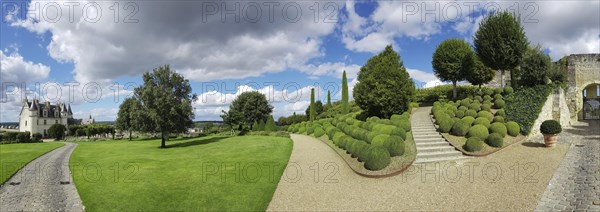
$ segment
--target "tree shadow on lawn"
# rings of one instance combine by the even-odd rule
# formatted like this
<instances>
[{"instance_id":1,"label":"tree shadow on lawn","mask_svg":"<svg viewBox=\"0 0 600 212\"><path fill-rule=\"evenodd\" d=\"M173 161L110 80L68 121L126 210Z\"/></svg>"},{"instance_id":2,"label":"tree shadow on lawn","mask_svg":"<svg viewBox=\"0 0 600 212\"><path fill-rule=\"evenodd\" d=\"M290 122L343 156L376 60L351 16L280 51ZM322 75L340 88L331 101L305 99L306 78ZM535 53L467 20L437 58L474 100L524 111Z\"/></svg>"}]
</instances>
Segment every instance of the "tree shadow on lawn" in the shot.
<instances>
[{"instance_id":1,"label":"tree shadow on lawn","mask_svg":"<svg viewBox=\"0 0 600 212\"><path fill-rule=\"evenodd\" d=\"M214 137L207 139L198 138L188 139L181 139L177 141L187 140L191 140L190 141L172 144L168 144L165 148L171 148L186 147L191 146L208 144L210 143L217 142L224 139L228 138L230 137L224 136L220 136L218 137Z\"/></svg>"}]
</instances>

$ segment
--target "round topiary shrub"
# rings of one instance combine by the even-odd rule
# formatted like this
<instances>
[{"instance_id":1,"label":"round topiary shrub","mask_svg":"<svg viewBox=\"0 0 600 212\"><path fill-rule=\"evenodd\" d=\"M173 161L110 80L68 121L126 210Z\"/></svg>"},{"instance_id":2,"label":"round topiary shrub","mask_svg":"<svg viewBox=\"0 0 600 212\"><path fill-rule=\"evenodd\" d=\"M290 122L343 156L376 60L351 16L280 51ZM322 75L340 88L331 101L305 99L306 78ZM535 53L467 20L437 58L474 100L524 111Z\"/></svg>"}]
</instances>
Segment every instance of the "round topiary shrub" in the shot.
<instances>
[{"instance_id":1,"label":"round topiary shrub","mask_svg":"<svg viewBox=\"0 0 600 212\"><path fill-rule=\"evenodd\" d=\"M481 110L481 106L480 103L479 103L473 102L475 103L471 103L469 106L469 109L476 111L477 111Z\"/></svg>"},{"instance_id":2,"label":"round topiary shrub","mask_svg":"<svg viewBox=\"0 0 600 212\"><path fill-rule=\"evenodd\" d=\"M475 152L480 150L483 149L484 145L483 139L478 137L469 137L471 138L467 139L464 149L470 152Z\"/></svg>"},{"instance_id":3,"label":"round topiary shrub","mask_svg":"<svg viewBox=\"0 0 600 212\"><path fill-rule=\"evenodd\" d=\"M443 118L438 121L439 123L439 131L443 133L449 133L452 128L454 124L454 123L453 119L449 118Z\"/></svg>"},{"instance_id":4,"label":"round topiary shrub","mask_svg":"<svg viewBox=\"0 0 600 212\"><path fill-rule=\"evenodd\" d=\"M367 159L366 158L368 151L367 151L370 146L365 142L361 141L356 144L357 147L354 149L355 151L356 152L352 154L356 154L357 158L359 162L363 162Z\"/></svg>"},{"instance_id":5,"label":"round topiary shrub","mask_svg":"<svg viewBox=\"0 0 600 212\"><path fill-rule=\"evenodd\" d=\"M503 110L505 109L501 109L497 110L495 114L496 116L500 116L505 117L506 115L505 111Z\"/></svg>"},{"instance_id":6,"label":"round topiary shrub","mask_svg":"<svg viewBox=\"0 0 600 212\"><path fill-rule=\"evenodd\" d=\"M465 114L464 115L464 111L460 110L456 112L455 113L455 117L459 118L463 118Z\"/></svg>"},{"instance_id":7,"label":"round topiary shrub","mask_svg":"<svg viewBox=\"0 0 600 212\"><path fill-rule=\"evenodd\" d=\"M499 109L501 109L505 107L505 101L501 99L498 99L494 101L494 108Z\"/></svg>"},{"instance_id":8,"label":"round topiary shrub","mask_svg":"<svg viewBox=\"0 0 600 212\"><path fill-rule=\"evenodd\" d=\"M495 116L493 120L493 122L497 122L504 123L505 119L504 121L504 117L500 116Z\"/></svg>"},{"instance_id":9,"label":"round topiary shrub","mask_svg":"<svg viewBox=\"0 0 600 212\"><path fill-rule=\"evenodd\" d=\"M445 110L444 113L451 117L455 117L455 113L451 110Z\"/></svg>"},{"instance_id":10,"label":"round topiary shrub","mask_svg":"<svg viewBox=\"0 0 600 212\"><path fill-rule=\"evenodd\" d=\"M373 139L377 136L379 135L379 133L373 132L368 132L367 135L367 143L372 144Z\"/></svg>"},{"instance_id":11,"label":"round topiary shrub","mask_svg":"<svg viewBox=\"0 0 600 212\"><path fill-rule=\"evenodd\" d=\"M505 124L507 128L507 131L508 135L515 137L520 133L520 127L517 122L511 121Z\"/></svg>"},{"instance_id":12,"label":"round topiary shrub","mask_svg":"<svg viewBox=\"0 0 600 212\"><path fill-rule=\"evenodd\" d=\"M379 121L381 119L378 117L374 116L369 118L368 117L367 122L375 122L375 123Z\"/></svg>"},{"instance_id":13,"label":"round topiary shrub","mask_svg":"<svg viewBox=\"0 0 600 212\"><path fill-rule=\"evenodd\" d=\"M472 100L468 98L464 98L466 99L461 100L460 105L466 107L468 107L470 105L471 101Z\"/></svg>"},{"instance_id":14,"label":"round topiary shrub","mask_svg":"<svg viewBox=\"0 0 600 212\"><path fill-rule=\"evenodd\" d=\"M465 112L468 110L468 107L464 106L460 106L459 108L458 106L458 111L462 111Z\"/></svg>"},{"instance_id":15,"label":"round topiary shrub","mask_svg":"<svg viewBox=\"0 0 600 212\"><path fill-rule=\"evenodd\" d=\"M499 134L503 137L505 137L507 133L507 129L504 123L495 122L490 125L489 130L490 133L495 133Z\"/></svg>"},{"instance_id":16,"label":"round topiary shrub","mask_svg":"<svg viewBox=\"0 0 600 212\"><path fill-rule=\"evenodd\" d=\"M472 137L478 137L482 139L484 139L488 137L489 135L488 128L483 125L474 125L469 129L468 134L467 134L469 138Z\"/></svg>"},{"instance_id":17,"label":"round topiary shrub","mask_svg":"<svg viewBox=\"0 0 600 212\"><path fill-rule=\"evenodd\" d=\"M546 120L541 124L540 129L541 133L544 134L558 134L562 132L562 128L559 122L555 120Z\"/></svg>"},{"instance_id":18,"label":"round topiary shrub","mask_svg":"<svg viewBox=\"0 0 600 212\"><path fill-rule=\"evenodd\" d=\"M385 140L389 137L391 136L385 134L381 134L376 136L375 136L372 141L371 144L372 145L380 146L384 146Z\"/></svg>"},{"instance_id":19,"label":"round topiary shrub","mask_svg":"<svg viewBox=\"0 0 600 212\"><path fill-rule=\"evenodd\" d=\"M475 118L468 116L464 117L460 120L462 121L468 125L471 126L475 120Z\"/></svg>"},{"instance_id":20,"label":"round topiary shrub","mask_svg":"<svg viewBox=\"0 0 600 212\"><path fill-rule=\"evenodd\" d=\"M389 136L386 140L384 144L390 154L391 157L403 155L405 151L405 146L404 139L398 136Z\"/></svg>"},{"instance_id":21,"label":"round topiary shrub","mask_svg":"<svg viewBox=\"0 0 600 212\"><path fill-rule=\"evenodd\" d=\"M314 132L314 127L309 127L307 128L306 129L306 134L309 135L313 134Z\"/></svg>"},{"instance_id":22,"label":"round topiary shrub","mask_svg":"<svg viewBox=\"0 0 600 212\"><path fill-rule=\"evenodd\" d=\"M465 116L469 116L474 118L477 117L477 112L474 110L469 109L469 110L466 111Z\"/></svg>"},{"instance_id":23,"label":"round topiary shrub","mask_svg":"<svg viewBox=\"0 0 600 212\"><path fill-rule=\"evenodd\" d=\"M403 130L407 132L411 131L411 124L409 118L402 118L400 121L400 125L398 127L402 128Z\"/></svg>"},{"instance_id":24,"label":"round topiary shrub","mask_svg":"<svg viewBox=\"0 0 600 212\"><path fill-rule=\"evenodd\" d=\"M486 103L482 104L481 109L484 111L491 111L491 104L484 104Z\"/></svg>"},{"instance_id":25,"label":"round topiary shrub","mask_svg":"<svg viewBox=\"0 0 600 212\"><path fill-rule=\"evenodd\" d=\"M491 101L492 99L492 97L490 95L486 95L483 97L484 101Z\"/></svg>"},{"instance_id":26,"label":"round topiary shrub","mask_svg":"<svg viewBox=\"0 0 600 212\"><path fill-rule=\"evenodd\" d=\"M492 91L494 91L494 94L498 95L496 94L501 94L503 91L503 89L501 88L496 88Z\"/></svg>"},{"instance_id":27,"label":"round topiary shrub","mask_svg":"<svg viewBox=\"0 0 600 212\"><path fill-rule=\"evenodd\" d=\"M391 161L391 157L388 151L388 150L381 146L375 146L371 145L368 150L369 152L364 165L366 169L374 171L380 170L388 166Z\"/></svg>"},{"instance_id":28,"label":"round topiary shrub","mask_svg":"<svg viewBox=\"0 0 600 212\"><path fill-rule=\"evenodd\" d=\"M492 105L492 104L491 100L484 100L483 103L484 104Z\"/></svg>"},{"instance_id":29,"label":"round topiary shrub","mask_svg":"<svg viewBox=\"0 0 600 212\"><path fill-rule=\"evenodd\" d=\"M503 94L506 95L512 94L514 91L512 87L504 87Z\"/></svg>"},{"instance_id":30,"label":"round topiary shrub","mask_svg":"<svg viewBox=\"0 0 600 212\"><path fill-rule=\"evenodd\" d=\"M406 133L403 129L397 128L395 128L390 135L399 136L404 140L405 138L406 140Z\"/></svg>"},{"instance_id":31,"label":"round topiary shrub","mask_svg":"<svg viewBox=\"0 0 600 212\"><path fill-rule=\"evenodd\" d=\"M485 88L484 90L484 94L487 95L491 96L492 94L493 96L494 92L491 88Z\"/></svg>"},{"instance_id":32,"label":"round topiary shrub","mask_svg":"<svg viewBox=\"0 0 600 212\"><path fill-rule=\"evenodd\" d=\"M461 120L461 121L456 122L453 126L451 131L453 135L460 136L464 136L467 134L470 127L470 124L466 123L465 122Z\"/></svg>"},{"instance_id":33,"label":"round topiary shrub","mask_svg":"<svg viewBox=\"0 0 600 212\"><path fill-rule=\"evenodd\" d=\"M502 147L503 145L503 136L497 133L492 133L487 137L486 142L489 146L496 147Z\"/></svg>"},{"instance_id":34,"label":"round topiary shrub","mask_svg":"<svg viewBox=\"0 0 600 212\"><path fill-rule=\"evenodd\" d=\"M298 133L303 134L307 131L306 127L300 127L298 131Z\"/></svg>"},{"instance_id":35,"label":"round topiary shrub","mask_svg":"<svg viewBox=\"0 0 600 212\"><path fill-rule=\"evenodd\" d=\"M483 102L483 98L480 96L475 96L475 100L477 100L479 102Z\"/></svg>"},{"instance_id":36,"label":"round topiary shrub","mask_svg":"<svg viewBox=\"0 0 600 212\"><path fill-rule=\"evenodd\" d=\"M477 114L477 118L482 117L486 118L487 119L491 122L492 121L494 117L490 112L486 111L481 111Z\"/></svg>"},{"instance_id":37,"label":"round topiary shrub","mask_svg":"<svg viewBox=\"0 0 600 212\"><path fill-rule=\"evenodd\" d=\"M336 132L335 132L333 137L333 141L336 142L342 141L341 140L342 136L346 135L342 132L338 132L340 131Z\"/></svg>"},{"instance_id":38,"label":"round topiary shrub","mask_svg":"<svg viewBox=\"0 0 600 212\"><path fill-rule=\"evenodd\" d=\"M494 100L504 99L502 98L504 97L500 94L497 94L495 95L494 96Z\"/></svg>"},{"instance_id":39,"label":"round topiary shrub","mask_svg":"<svg viewBox=\"0 0 600 212\"><path fill-rule=\"evenodd\" d=\"M481 117L477 118L476 118L474 122L471 124L476 125L482 125L486 127L486 129L490 126L490 122L487 118Z\"/></svg>"},{"instance_id":40,"label":"round topiary shrub","mask_svg":"<svg viewBox=\"0 0 600 212\"><path fill-rule=\"evenodd\" d=\"M316 127L318 128L315 128L314 132L314 136L318 138L324 135L325 135L325 131L320 127Z\"/></svg>"}]
</instances>

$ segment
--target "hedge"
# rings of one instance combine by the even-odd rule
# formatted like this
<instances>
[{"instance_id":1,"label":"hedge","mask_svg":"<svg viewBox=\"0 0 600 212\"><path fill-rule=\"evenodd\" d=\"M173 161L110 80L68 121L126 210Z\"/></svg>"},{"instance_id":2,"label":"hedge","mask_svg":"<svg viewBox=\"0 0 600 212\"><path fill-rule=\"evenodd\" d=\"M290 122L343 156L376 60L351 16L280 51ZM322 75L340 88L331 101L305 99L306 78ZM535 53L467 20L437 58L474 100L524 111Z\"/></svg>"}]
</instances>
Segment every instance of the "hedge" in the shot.
<instances>
[{"instance_id":1,"label":"hedge","mask_svg":"<svg viewBox=\"0 0 600 212\"><path fill-rule=\"evenodd\" d=\"M368 150L368 154L366 158L365 163L364 165L366 169L374 171L380 170L384 168L389 165L391 161L391 157L387 149L383 148L385 147L371 145Z\"/></svg>"},{"instance_id":2,"label":"hedge","mask_svg":"<svg viewBox=\"0 0 600 212\"><path fill-rule=\"evenodd\" d=\"M506 126L508 135L515 137L516 136L520 133L520 127L517 122L511 121L505 124Z\"/></svg>"},{"instance_id":3,"label":"hedge","mask_svg":"<svg viewBox=\"0 0 600 212\"><path fill-rule=\"evenodd\" d=\"M514 121L520 125L522 135L528 135L534 122L538 117L544 104L555 85L538 85L533 87L524 87L505 97L506 105L505 109L506 113L505 117L506 121Z\"/></svg>"},{"instance_id":4,"label":"hedge","mask_svg":"<svg viewBox=\"0 0 600 212\"><path fill-rule=\"evenodd\" d=\"M486 126L482 125L474 125L474 126L470 128L468 132L468 136L469 138L474 137L478 137L482 139L484 139L488 137L489 135L488 129Z\"/></svg>"},{"instance_id":5,"label":"hedge","mask_svg":"<svg viewBox=\"0 0 600 212\"><path fill-rule=\"evenodd\" d=\"M471 137L467 139L465 146L465 150L472 152L478 151L484 148L483 147L484 143L482 139L478 137Z\"/></svg>"},{"instance_id":6,"label":"hedge","mask_svg":"<svg viewBox=\"0 0 600 212\"><path fill-rule=\"evenodd\" d=\"M501 135L503 137L505 137L507 133L507 129L504 123L495 122L490 125L489 130L490 133L497 133Z\"/></svg>"},{"instance_id":7,"label":"hedge","mask_svg":"<svg viewBox=\"0 0 600 212\"><path fill-rule=\"evenodd\" d=\"M496 147L502 147L503 145L503 136L497 133L492 133L487 137L486 142L489 146Z\"/></svg>"}]
</instances>

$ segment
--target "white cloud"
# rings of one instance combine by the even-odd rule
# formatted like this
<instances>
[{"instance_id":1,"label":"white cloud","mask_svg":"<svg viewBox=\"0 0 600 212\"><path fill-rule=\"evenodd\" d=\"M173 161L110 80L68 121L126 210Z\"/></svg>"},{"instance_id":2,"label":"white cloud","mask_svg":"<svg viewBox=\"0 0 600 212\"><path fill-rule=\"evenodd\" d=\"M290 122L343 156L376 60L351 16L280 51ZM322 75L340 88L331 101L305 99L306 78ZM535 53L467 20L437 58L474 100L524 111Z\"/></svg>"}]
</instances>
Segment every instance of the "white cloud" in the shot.
<instances>
[{"instance_id":1,"label":"white cloud","mask_svg":"<svg viewBox=\"0 0 600 212\"><path fill-rule=\"evenodd\" d=\"M341 62L336 62L334 63L330 62L326 62L318 65L318 66L311 64L307 65L299 70L312 76L324 76L322 75L332 76L341 79L343 75L343 71L346 71L347 78L355 78L360 70L361 66L354 64L348 64Z\"/></svg>"},{"instance_id":2,"label":"white cloud","mask_svg":"<svg viewBox=\"0 0 600 212\"><path fill-rule=\"evenodd\" d=\"M27 82L33 82L45 79L48 77L51 68L43 64L25 60L17 51L7 55L4 51L0 51L0 62L1 66L0 73L0 77L2 82L18 83Z\"/></svg>"},{"instance_id":3,"label":"white cloud","mask_svg":"<svg viewBox=\"0 0 600 212\"><path fill-rule=\"evenodd\" d=\"M303 14L297 22L285 20L295 18L294 7L288 7L288 13L281 13L285 5L300 6L303 11L310 11L311 2L291 2L280 3L273 11L273 22L269 20L269 7L263 5L267 2L210 2L177 1L173 2L157 1L135 1L138 10L134 17L140 23L123 23L124 14L116 23L108 8L116 2L108 1L95 2L105 11L99 20L93 24L83 18L93 18L95 14L84 16L76 11L72 24L67 16L54 23L44 19L12 22L13 26L21 27L40 34L47 32L51 33L51 40L47 48L51 57L62 62L72 62L75 66L74 72L76 80L82 82L110 80L125 75L136 75L167 63L174 69L195 81L206 81L221 79L241 78L260 75L264 73L281 71L287 68L301 68L310 59L324 56L321 47L321 37L334 31L335 24L319 21L315 23L313 15ZM240 23L236 23L234 15L225 15L226 21L222 20L221 14L224 5L229 8L234 8L236 3L240 9L255 3L261 4L262 17L257 23L250 23L245 17L253 18L252 10L249 15L240 17ZM38 5L41 9L48 3L63 5L66 1L49 1L34 0L29 5ZM203 10L207 4L216 4L215 15L208 15ZM78 11L92 1L79 1ZM328 11L322 10L319 17L326 17ZM53 17L53 13L44 16Z\"/></svg>"}]
</instances>

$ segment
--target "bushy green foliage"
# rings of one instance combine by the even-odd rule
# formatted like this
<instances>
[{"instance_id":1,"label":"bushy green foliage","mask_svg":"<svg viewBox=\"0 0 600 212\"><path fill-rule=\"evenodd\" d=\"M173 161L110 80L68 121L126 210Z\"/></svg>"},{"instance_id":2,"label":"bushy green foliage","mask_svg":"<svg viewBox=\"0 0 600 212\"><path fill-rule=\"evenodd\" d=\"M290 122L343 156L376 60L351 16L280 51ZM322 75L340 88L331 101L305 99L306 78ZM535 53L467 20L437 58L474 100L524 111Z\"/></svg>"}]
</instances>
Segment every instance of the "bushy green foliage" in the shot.
<instances>
[{"instance_id":1,"label":"bushy green foliage","mask_svg":"<svg viewBox=\"0 0 600 212\"><path fill-rule=\"evenodd\" d=\"M42 142L43 135L40 133L33 133L31 139L32 142Z\"/></svg>"},{"instance_id":2,"label":"bushy green foliage","mask_svg":"<svg viewBox=\"0 0 600 212\"><path fill-rule=\"evenodd\" d=\"M504 123L495 122L490 125L489 130L490 133L495 133L499 134L503 137L505 137L507 133L507 129Z\"/></svg>"},{"instance_id":3,"label":"bushy green foliage","mask_svg":"<svg viewBox=\"0 0 600 212\"><path fill-rule=\"evenodd\" d=\"M432 66L434 70L435 75L442 81L451 81L453 85L453 98L457 98L456 83L465 79L465 72L464 63L465 57L472 54L471 46L465 41L461 39L448 39L441 42L437 47L433 55L432 60Z\"/></svg>"},{"instance_id":4,"label":"bushy green foliage","mask_svg":"<svg viewBox=\"0 0 600 212\"><path fill-rule=\"evenodd\" d=\"M297 132L301 134L302 134L306 133L307 129L306 127L300 127Z\"/></svg>"},{"instance_id":5,"label":"bushy green foliage","mask_svg":"<svg viewBox=\"0 0 600 212\"><path fill-rule=\"evenodd\" d=\"M439 124L439 131L443 133L447 133L450 132L454 124L454 123L453 119L449 118L450 117L445 117L438 120Z\"/></svg>"},{"instance_id":6,"label":"bushy green foliage","mask_svg":"<svg viewBox=\"0 0 600 212\"><path fill-rule=\"evenodd\" d=\"M486 111L479 111L481 112L477 113L477 118L482 117L486 118L487 119L491 122L492 121L494 117L490 112Z\"/></svg>"},{"instance_id":7,"label":"bushy green foliage","mask_svg":"<svg viewBox=\"0 0 600 212\"><path fill-rule=\"evenodd\" d=\"M491 81L494 77L496 72L483 64L476 54L471 53L467 56L464 59L463 71L462 71L465 75L465 79L473 85L480 86ZM480 103L483 100L479 99Z\"/></svg>"},{"instance_id":8,"label":"bushy green foliage","mask_svg":"<svg viewBox=\"0 0 600 212\"><path fill-rule=\"evenodd\" d=\"M314 136L318 138L324 135L325 135L325 131L320 127L316 127L314 131Z\"/></svg>"},{"instance_id":9,"label":"bushy green foliage","mask_svg":"<svg viewBox=\"0 0 600 212\"><path fill-rule=\"evenodd\" d=\"M391 135L398 136L402 138L403 140L406 139L406 133L403 129L397 128L396 128L389 134Z\"/></svg>"},{"instance_id":10,"label":"bushy green foliage","mask_svg":"<svg viewBox=\"0 0 600 212\"><path fill-rule=\"evenodd\" d=\"M481 110L481 104L476 102L474 102L470 104L469 107L470 110L478 111Z\"/></svg>"},{"instance_id":11,"label":"bushy green foliage","mask_svg":"<svg viewBox=\"0 0 600 212\"><path fill-rule=\"evenodd\" d=\"M513 93L514 91L515 90L511 87L505 87L503 91L503 95L508 95Z\"/></svg>"},{"instance_id":12,"label":"bushy green foliage","mask_svg":"<svg viewBox=\"0 0 600 212\"><path fill-rule=\"evenodd\" d=\"M475 152L480 150L483 149L484 145L483 139L479 137L471 137L467 139L464 149L470 152Z\"/></svg>"},{"instance_id":13,"label":"bushy green foliage","mask_svg":"<svg viewBox=\"0 0 600 212\"><path fill-rule=\"evenodd\" d=\"M517 122L511 121L505 124L507 128L507 131L508 135L515 137L516 136L520 133L520 127Z\"/></svg>"},{"instance_id":14,"label":"bushy green foliage","mask_svg":"<svg viewBox=\"0 0 600 212\"><path fill-rule=\"evenodd\" d=\"M470 103L471 105L472 100L469 98L465 98L464 100L463 98L460 102L460 105L465 107L469 107Z\"/></svg>"},{"instance_id":15,"label":"bushy green foliage","mask_svg":"<svg viewBox=\"0 0 600 212\"><path fill-rule=\"evenodd\" d=\"M505 101L501 99L496 99L494 102L494 108L499 109L501 109L505 107Z\"/></svg>"},{"instance_id":16,"label":"bushy green foliage","mask_svg":"<svg viewBox=\"0 0 600 212\"><path fill-rule=\"evenodd\" d=\"M456 112L455 113L455 117L459 118L463 118L465 115L464 111L460 110Z\"/></svg>"},{"instance_id":17,"label":"bushy green foliage","mask_svg":"<svg viewBox=\"0 0 600 212\"><path fill-rule=\"evenodd\" d=\"M493 122L497 122L504 123L505 122L504 117L500 116L495 116L493 120Z\"/></svg>"},{"instance_id":18,"label":"bushy green foliage","mask_svg":"<svg viewBox=\"0 0 600 212\"><path fill-rule=\"evenodd\" d=\"M372 139L371 144L372 145L379 146L383 146L387 138L391 136L385 134L381 134L376 136Z\"/></svg>"},{"instance_id":19,"label":"bushy green foliage","mask_svg":"<svg viewBox=\"0 0 600 212\"><path fill-rule=\"evenodd\" d=\"M313 134L314 132L314 130L315 128L311 126L310 126L306 128L306 134L309 135Z\"/></svg>"},{"instance_id":20,"label":"bushy green foliage","mask_svg":"<svg viewBox=\"0 0 600 212\"><path fill-rule=\"evenodd\" d=\"M388 151L388 150L381 146L377 146L371 145L368 150L368 155L364 165L366 169L374 171L380 170L386 167L390 164L391 160L391 157Z\"/></svg>"},{"instance_id":21,"label":"bushy green foliage","mask_svg":"<svg viewBox=\"0 0 600 212\"><path fill-rule=\"evenodd\" d=\"M469 107L463 106L462 105L458 107L458 111L462 111L465 112L469 109L467 108Z\"/></svg>"},{"instance_id":22,"label":"bushy green foliage","mask_svg":"<svg viewBox=\"0 0 600 212\"><path fill-rule=\"evenodd\" d=\"M431 103L435 102L439 100L443 97L448 98L452 97L453 93L452 89L452 85L440 85L430 88L421 88L417 89L415 97L413 101L420 102ZM472 86L468 85L459 85L456 87L458 96L457 99L463 99L469 96L473 96L477 91L477 87ZM488 90L485 87L484 90Z\"/></svg>"},{"instance_id":23,"label":"bushy green foliage","mask_svg":"<svg viewBox=\"0 0 600 212\"><path fill-rule=\"evenodd\" d=\"M388 45L383 52L369 59L365 65L361 69L358 75L358 83L355 85L353 94L356 104L371 116L375 116L383 118L388 118L395 114L400 114L408 110L410 102L413 98L415 91L415 87L414 83L410 78L398 54L393 50L391 45Z\"/></svg>"},{"instance_id":24,"label":"bushy green foliage","mask_svg":"<svg viewBox=\"0 0 600 212\"><path fill-rule=\"evenodd\" d=\"M550 57L544 53L544 50L539 46L534 47L529 47L523 56L523 60L521 66L521 71L519 83L521 85L527 86L544 85L544 79L547 78L547 71L552 67L552 61Z\"/></svg>"},{"instance_id":25,"label":"bushy green foliage","mask_svg":"<svg viewBox=\"0 0 600 212\"><path fill-rule=\"evenodd\" d=\"M546 120L541 124L540 128L540 132L543 134L557 134L562 132L562 128L559 122L555 120Z\"/></svg>"},{"instance_id":26,"label":"bushy green foliage","mask_svg":"<svg viewBox=\"0 0 600 212\"><path fill-rule=\"evenodd\" d=\"M482 125L486 127L486 130L490 125L491 123L487 118L483 117L480 117L476 118L474 122L471 124L476 125Z\"/></svg>"},{"instance_id":27,"label":"bushy green foliage","mask_svg":"<svg viewBox=\"0 0 600 212\"><path fill-rule=\"evenodd\" d=\"M506 115L505 117L506 121L516 121L520 126L522 135L528 135L534 122L537 118L548 96L553 89L553 85L539 85L532 87L524 87L505 97L506 103Z\"/></svg>"},{"instance_id":28,"label":"bushy green foliage","mask_svg":"<svg viewBox=\"0 0 600 212\"><path fill-rule=\"evenodd\" d=\"M499 116L506 117L506 114L504 109L500 109L496 111L495 116Z\"/></svg>"},{"instance_id":29,"label":"bushy green foliage","mask_svg":"<svg viewBox=\"0 0 600 212\"><path fill-rule=\"evenodd\" d=\"M404 139L398 136L389 136L386 140L384 144L384 145L388 151L391 157L404 155L405 150L405 146Z\"/></svg>"},{"instance_id":30,"label":"bushy green foliage","mask_svg":"<svg viewBox=\"0 0 600 212\"><path fill-rule=\"evenodd\" d=\"M483 139L487 138L489 134L488 129L486 126L482 125L473 125L469 130L467 135L469 136L467 137L478 137L482 139Z\"/></svg>"},{"instance_id":31,"label":"bushy green foliage","mask_svg":"<svg viewBox=\"0 0 600 212\"><path fill-rule=\"evenodd\" d=\"M18 143L27 143L31 142L31 140L30 133L28 132L19 132L16 135L16 139L14 140Z\"/></svg>"},{"instance_id":32,"label":"bushy green foliage","mask_svg":"<svg viewBox=\"0 0 600 212\"><path fill-rule=\"evenodd\" d=\"M47 131L49 137L54 138L57 140L60 140L65 137L64 136L66 131L67 130L65 126L61 124L54 124L50 126L50 127Z\"/></svg>"},{"instance_id":33,"label":"bushy green foliage","mask_svg":"<svg viewBox=\"0 0 600 212\"><path fill-rule=\"evenodd\" d=\"M477 111L470 109L465 112L465 117L473 117L473 118L477 117L477 113L478 115Z\"/></svg>"},{"instance_id":34,"label":"bushy green foliage","mask_svg":"<svg viewBox=\"0 0 600 212\"><path fill-rule=\"evenodd\" d=\"M484 101L491 101L492 99L492 97L490 95L486 95L483 97Z\"/></svg>"},{"instance_id":35,"label":"bushy green foliage","mask_svg":"<svg viewBox=\"0 0 600 212\"><path fill-rule=\"evenodd\" d=\"M273 132L277 131L277 127L274 121L273 115L272 117L270 114L265 125L265 131L269 132Z\"/></svg>"},{"instance_id":36,"label":"bushy green foliage","mask_svg":"<svg viewBox=\"0 0 600 212\"><path fill-rule=\"evenodd\" d=\"M481 109L481 110L486 111L491 111L491 104L484 104L486 103L482 104Z\"/></svg>"},{"instance_id":37,"label":"bushy green foliage","mask_svg":"<svg viewBox=\"0 0 600 212\"><path fill-rule=\"evenodd\" d=\"M470 126L474 123L475 119L475 118L468 116L466 117L464 117L460 120L462 121L466 124L468 124Z\"/></svg>"},{"instance_id":38,"label":"bushy green foliage","mask_svg":"<svg viewBox=\"0 0 600 212\"><path fill-rule=\"evenodd\" d=\"M489 146L496 147L502 147L503 145L503 136L497 133L492 133L487 137L486 142Z\"/></svg>"},{"instance_id":39,"label":"bushy green foliage","mask_svg":"<svg viewBox=\"0 0 600 212\"><path fill-rule=\"evenodd\" d=\"M452 128L452 134L458 136L464 136L467 134L471 124L465 123L466 122L462 120L457 122L456 122Z\"/></svg>"}]
</instances>

